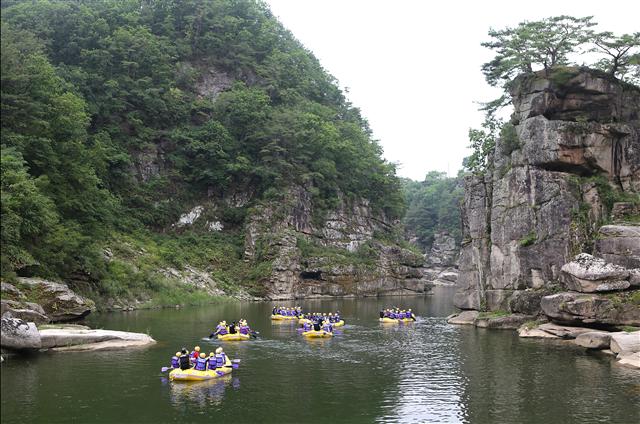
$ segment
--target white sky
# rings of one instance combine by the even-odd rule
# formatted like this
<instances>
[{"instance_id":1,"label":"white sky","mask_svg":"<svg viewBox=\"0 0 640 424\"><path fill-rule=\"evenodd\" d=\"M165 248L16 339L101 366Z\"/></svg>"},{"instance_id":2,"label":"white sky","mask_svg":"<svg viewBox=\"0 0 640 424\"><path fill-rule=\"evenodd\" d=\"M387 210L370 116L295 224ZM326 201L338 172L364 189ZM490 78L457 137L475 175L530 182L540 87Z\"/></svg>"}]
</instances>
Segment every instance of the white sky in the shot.
<instances>
[{"instance_id":1,"label":"white sky","mask_svg":"<svg viewBox=\"0 0 640 424\"><path fill-rule=\"evenodd\" d=\"M480 70L481 65L492 58L492 52L480 46L490 27L499 28L515 25L524 20L533 20L565 14L579 17L591 15L601 25L595 29L624 33L640 31L640 1L609 0L538 0L534 3L491 0L462 1L458 0L433 1L403 0L267 0L274 14L317 57L328 72L338 79L341 87L349 87L348 99L367 117L376 138L380 140L387 160L399 163L399 175L421 181L429 170L440 170L454 176L461 167L463 157L469 156L467 133L469 127L478 127L484 118L474 102L492 100L500 95L500 91L486 85Z\"/></svg>"}]
</instances>

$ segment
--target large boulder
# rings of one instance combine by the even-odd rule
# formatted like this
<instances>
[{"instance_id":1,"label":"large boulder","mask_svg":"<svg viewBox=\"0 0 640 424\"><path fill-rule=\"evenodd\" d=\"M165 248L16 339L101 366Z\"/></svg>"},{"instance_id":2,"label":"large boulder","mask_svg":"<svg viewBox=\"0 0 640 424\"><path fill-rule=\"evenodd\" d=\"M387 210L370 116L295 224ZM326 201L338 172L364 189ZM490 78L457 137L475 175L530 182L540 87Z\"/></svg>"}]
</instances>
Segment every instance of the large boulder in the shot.
<instances>
[{"instance_id":1,"label":"large boulder","mask_svg":"<svg viewBox=\"0 0 640 424\"><path fill-rule=\"evenodd\" d=\"M41 338L36 326L33 322L27 322L18 318L2 317L0 330L1 336L0 344L2 348L17 350L28 349L37 349L41 348Z\"/></svg>"},{"instance_id":2,"label":"large boulder","mask_svg":"<svg viewBox=\"0 0 640 424\"><path fill-rule=\"evenodd\" d=\"M476 318L478 317L479 313L478 311L464 311L448 319L448 324L467 325L473 325Z\"/></svg>"},{"instance_id":3,"label":"large boulder","mask_svg":"<svg viewBox=\"0 0 640 424\"><path fill-rule=\"evenodd\" d=\"M529 315L536 315L540 313L540 302L543 296L548 295L550 291L542 290L526 289L528 290L515 290L509 299L509 310L514 313L519 313Z\"/></svg>"},{"instance_id":4,"label":"large boulder","mask_svg":"<svg viewBox=\"0 0 640 424\"><path fill-rule=\"evenodd\" d=\"M517 329L526 322L535 319L535 317L530 315L514 314L494 317L490 316L486 317L481 315L474 322L475 326L480 328L501 329Z\"/></svg>"},{"instance_id":5,"label":"large boulder","mask_svg":"<svg viewBox=\"0 0 640 424\"><path fill-rule=\"evenodd\" d=\"M611 333L594 331L592 332L588 332L578 335L575 340L575 343L579 346L585 347L591 349L608 349L610 345Z\"/></svg>"},{"instance_id":6,"label":"large boulder","mask_svg":"<svg viewBox=\"0 0 640 424\"><path fill-rule=\"evenodd\" d=\"M604 225L599 230L598 237L595 244L595 255L603 258L608 262L631 269L636 269L640 268L640 226L636 225Z\"/></svg>"},{"instance_id":7,"label":"large boulder","mask_svg":"<svg viewBox=\"0 0 640 424\"><path fill-rule=\"evenodd\" d=\"M6 317L20 318L28 322L34 322L36 325L48 323L50 321L49 317L45 315L44 311L40 305L30 302L24 302L2 299L0 302L0 315Z\"/></svg>"},{"instance_id":8,"label":"large boulder","mask_svg":"<svg viewBox=\"0 0 640 424\"><path fill-rule=\"evenodd\" d=\"M68 321L79 319L85 316L95 309L94 302L75 293L64 284L35 278L19 278L19 284L21 291L41 305L46 315L54 322Z\"/></svg>"},{"instance_id":9,"label":"large boulder","mask_svg":"<svg viewBox=\"0 0 640 424\"><path fill-rule=\"evenodd\" d=\"M611 351L617 354L622 352L629 353L640 352L640 331L630 333L622 332L612 334L610 343Z\"/></svg>"},{"instance_id":10,"label":"large boulder","mask_svg":"<svg viewBox=\"0 0 640 424\"><path fill-rule=\"evenodd\" d=\"M621 292L610 295L588 294L569 292L563 292L542 297L541 306L543 313L553 320L566 323L581 324L627 325L640 326L640 306L634 301L634 292Z\"/></svg>"},{"instance_id":11,"label":"large boulder","mask_svg":"<svg viewBox=\"0 0 640 424\"><path fill-rule=\"evenodd\" d=\"M623 290L630 286L629 279L630 274L628 270L620 266L614 264L608 263L601 259L585 253L581 253L574 258L574 260L566 264L562 268L562 280L569 290L587 293L608 291Z\"/></svg>"}]
</instances>

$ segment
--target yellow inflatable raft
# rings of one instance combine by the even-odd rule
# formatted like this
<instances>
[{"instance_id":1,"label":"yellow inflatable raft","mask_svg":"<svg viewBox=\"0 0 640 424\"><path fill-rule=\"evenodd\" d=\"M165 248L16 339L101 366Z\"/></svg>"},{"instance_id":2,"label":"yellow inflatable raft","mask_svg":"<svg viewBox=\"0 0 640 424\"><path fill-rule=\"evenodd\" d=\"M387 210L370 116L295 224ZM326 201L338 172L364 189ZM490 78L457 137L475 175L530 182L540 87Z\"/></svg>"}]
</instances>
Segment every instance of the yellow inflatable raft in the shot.
<instances>
[{"instance_id":1,"label":"yellow inflatable raft","mask_svg":"<svg viewBox=\"0 0 640 424\"><path fill-rule=\"evenodd\" d=\"M344 326L345 324L344 320L341 320L337 322L332 324L334 326L332 327L337 327Z\"/></svg>"},{"instance_id":2,"label":"yellow inflatable raft","mask_svg":"<svg viewBox=\"0 0 640 424\"><path fill-rule=\"evenodd\" d=\"M200 381L214 379L231 373L233 368L230 364L215 370L199 371L192 368L185 370L177 369L173 369L169 374L169 379L172 381Z\"/></svg>"},{"instance_id":3,"label":"yellow inflatable raft","mask_svg":"<svg viewBox=\"0 0 640 424\"><path fill-rule=\"evenodd\" d=\"M303 331L302 335L309 338L329 338L333 336L333 333L322 330L318 331L312 330L304 332Z\"/></svg>"},{"instance_id":4,"label":"yellow inflatable raft","mask_svg":"<svg viewBox=\"0 0 640 424\"><path fill-rule=\"evenodd\" d=\"M379 318L379 321L382 323L396 323L394 324L402 323L406 323L413 322L414 320L410 318L397 319L385 317L383 318Z\"/></svg>"},{"instance_id":5,"label":"yellow inflatable raft","mask_svg":"<svg viewBox=\"0 0 640 424\"><path fill-rule=\"evenodd\" d=\"M295 316L286 316L277 314L275 315L271 315L271 320L296 320L299 318Z\"/></svg>"},{"instance_id":6,"label":"yellow inflatable raft","mask_svg":"<svg viewBox=\"0 0 640 424\"><path fill-rule=\"evenodd\" d=\"M244 334L238 333L232 334L228 334L230 333L222 335L220 334L216 337L220 340L229 341L242 341L251 339L249 334Z\"/></svg>"}]
</instances>

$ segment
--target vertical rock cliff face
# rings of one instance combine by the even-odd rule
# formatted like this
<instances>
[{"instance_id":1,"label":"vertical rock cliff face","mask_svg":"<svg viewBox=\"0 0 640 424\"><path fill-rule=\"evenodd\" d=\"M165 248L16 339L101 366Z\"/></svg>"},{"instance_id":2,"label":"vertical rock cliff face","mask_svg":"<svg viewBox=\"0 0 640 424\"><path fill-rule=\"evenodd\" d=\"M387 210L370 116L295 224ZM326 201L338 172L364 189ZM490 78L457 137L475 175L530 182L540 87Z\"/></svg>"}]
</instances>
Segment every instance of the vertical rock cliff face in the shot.
<instances>
[{"instance_id":1,"label":"vertical rock cliff face","mask_svg":"<svg viewBox=\"0 0 640 424\"><path fill-rule=\"evenodd\" d=\"M245 241L245 259L250 261L269 265L261 281L265 289L265 296L272 299L330 296L371 296L387 294L423 293L430 287L421 280L423 260L421 255L397 244L399 229L381 213L375 213L365 199L350 201L341 197L336 207L324 212L315 211L309 190L295 185L287 191L280 202L269 202L254 208L248 219Z\"/></svg>"},{"instance_id":2,"label":"vertical rock cliff face","mask_svg":"<svg viewBox=\"0 0 640 424\"><path fill-rule=\"evenodd\" d=\"M581 251L592 252L595 236L604 218L608 217L612 190L637 196L640 191L640 90L587 69L567 68L547 76L541 73L520 78L511 93L515 110L511 122L516 128L511 135L498 140L493 159L494 168L487 175L466 177L463 209L463 243L459 264L460 272L454 303L460 309L507 309L510 301L526 289L542 289L559 281L562 266Z\"/></svg>"}]
</instances>

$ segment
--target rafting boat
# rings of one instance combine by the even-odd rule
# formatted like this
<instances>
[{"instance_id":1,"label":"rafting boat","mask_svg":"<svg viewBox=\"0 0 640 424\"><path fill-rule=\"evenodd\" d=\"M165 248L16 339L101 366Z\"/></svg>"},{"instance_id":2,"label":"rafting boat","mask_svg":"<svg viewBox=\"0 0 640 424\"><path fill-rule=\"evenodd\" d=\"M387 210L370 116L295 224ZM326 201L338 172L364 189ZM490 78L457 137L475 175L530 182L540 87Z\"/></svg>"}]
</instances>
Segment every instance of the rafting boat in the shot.
<instances>
[{"instance_id":1,"label":"rafting boat","mask_svg":"<svg viewBox=\"0 0 640 424\"><path fill-rule=\"evenodd\" d=\"M251 339L249 334L236 333L234 334L226 333L228 334L221 334L217 335L218 340L231 341L243 341Z\"/></svg>"},{"instance_id":2,"label":"rafting boat","mask_svg":"<svg viewBox=\"0 0 640 424\"><path fill-rule=\"evenodd\" d=\"M318 331L314 330L309 330L311 331L306 331L302 333L303 336L309 338L329 338L333 336L333 333L322 330Z\"/></svg>"},{"instance_id":3,"label":"rafting boat","mask_svg":"<svg viewBox=\"0 0 640 424\"><path fill-rule=\"evenodd\" d=\"M383 318L379 318L380 323L392 323L396 324L403 323L409 323L414 321L413 319L409 318L398 319L385 317Z\"/></svg>"}]
</instances>

